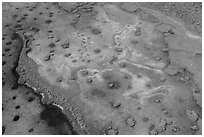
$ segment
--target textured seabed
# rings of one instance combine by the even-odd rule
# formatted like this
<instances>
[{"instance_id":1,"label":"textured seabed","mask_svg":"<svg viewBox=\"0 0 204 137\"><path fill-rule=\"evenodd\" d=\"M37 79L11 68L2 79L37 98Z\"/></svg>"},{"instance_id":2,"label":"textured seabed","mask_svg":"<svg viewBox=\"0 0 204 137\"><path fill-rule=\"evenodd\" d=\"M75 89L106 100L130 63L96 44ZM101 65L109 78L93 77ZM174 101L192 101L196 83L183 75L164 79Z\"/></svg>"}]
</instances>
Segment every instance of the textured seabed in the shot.
<instances>
[{"instance_id":1,"label":"textured seabed","mask_svg":"<svg viewBox=\"0 0 204 137\"><path fill-rule=\"evenodd\" d=\"M187 135L202 134L202 37L202 3L135 3L73 3L69 2L65 3L58 2L54 3L4 3L2 5L2 134L19 135L40 135L44 134L51 135L84 135L88 134L95 135L107 134L136 135L151 135L155 134L168 135Z\"/></svg>"}]
</instances>

